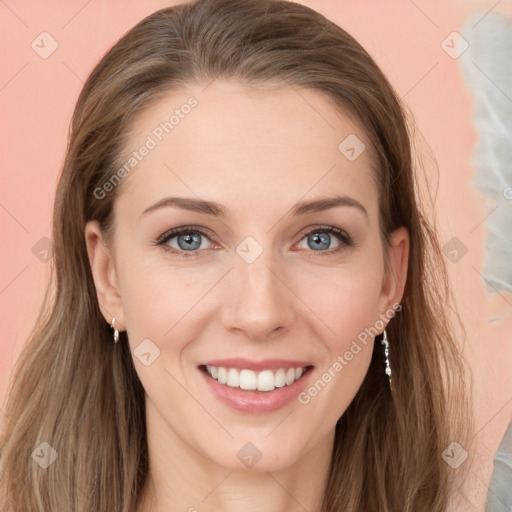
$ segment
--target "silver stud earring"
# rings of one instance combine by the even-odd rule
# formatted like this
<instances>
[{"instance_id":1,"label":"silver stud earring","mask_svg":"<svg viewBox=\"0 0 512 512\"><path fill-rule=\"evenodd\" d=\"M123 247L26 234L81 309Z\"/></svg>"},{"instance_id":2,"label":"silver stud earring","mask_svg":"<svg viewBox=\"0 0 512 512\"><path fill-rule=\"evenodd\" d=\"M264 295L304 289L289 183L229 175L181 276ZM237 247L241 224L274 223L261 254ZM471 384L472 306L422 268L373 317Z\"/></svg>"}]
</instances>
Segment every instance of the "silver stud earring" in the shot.
<instances>
[{"instance_id":1,"label":"silver stud earring","mask_svg":"<svg viewBox=\"0 0 512 512\"><path fill-rule=\"evenodd\" d=\"M385 367L385 372L388 376L390 384L391 382L391 369L389 359L389 344L387 336L386 330L384 330L383 335L383 339L381 340L381 344L384 345L385 362L386 368Z\"/></svg>"},{"instance_id":2,"label":"silver stud earring","mask_svg":"<svg viewBox=\"0 0 512 512\"><path fill-rule=\"evenodd\" d=\"M119 340L119 332L114 326L116 320L114 316L110 325L111 328L114 329L113 338L114 336L114 341L116 344Z\"/></svg>"}]
</instances>

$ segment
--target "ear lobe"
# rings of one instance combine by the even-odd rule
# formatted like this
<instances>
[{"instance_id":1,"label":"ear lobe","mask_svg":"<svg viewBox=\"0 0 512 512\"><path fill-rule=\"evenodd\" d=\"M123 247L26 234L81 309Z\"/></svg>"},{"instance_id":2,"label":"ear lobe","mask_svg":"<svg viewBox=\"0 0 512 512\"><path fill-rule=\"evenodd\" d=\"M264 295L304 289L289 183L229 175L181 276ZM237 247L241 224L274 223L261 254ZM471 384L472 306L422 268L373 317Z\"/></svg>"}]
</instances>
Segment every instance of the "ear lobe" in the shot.
<instances>
[{"instance_id":1,"label":"ear lobe","mask_svg":"<svg viewBox=\"0 0 512 512\"><path fill-rule=\"evenodd\" d=\"M396 303L400 303L405 287L407 277L410 242L409 235L405 227L400 227L391 233L391 245L388 250L389 265L382 282L381 295L384 310L388 310Z\"/></svg>"},{"instance_id":2,"label":"ear lobe","mask_svg":"<svg viewBox=\"0 0 512 512\"><path fill-rule=\"evenodd\" d=\"M119 331L124 330L125 322L121 298L119 293L117 277L113 256L110 250L105 243L102 232L97 221L90 221L86 224L85 231L85 237L89 262L95 286L100 309L108 325L112 322L112 318L116 317L116 327Z\"/></svg>"}]
</instances>

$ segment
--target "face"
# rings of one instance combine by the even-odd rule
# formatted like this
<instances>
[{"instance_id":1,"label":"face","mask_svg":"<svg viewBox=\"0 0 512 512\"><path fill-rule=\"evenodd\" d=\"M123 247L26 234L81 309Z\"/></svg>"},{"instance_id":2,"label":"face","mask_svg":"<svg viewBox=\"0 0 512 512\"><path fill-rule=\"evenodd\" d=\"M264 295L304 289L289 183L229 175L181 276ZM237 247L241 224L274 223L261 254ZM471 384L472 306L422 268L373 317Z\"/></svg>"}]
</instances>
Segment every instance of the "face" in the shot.
<instances>
[{"instance_id":1,"label":"face","mask_svg":"<svg viewBox=\"0 0 512 512\"><path fill-rule=\"evenodd\" d=\"M219 80L207 86L191 86L158 101L138 119L132 129L126 159L135 158L126 168L114 209L116 224L111 247L104 246L96 222L87 224L86 237L99 301L108 324L115 315L118 330L126 329L135 367L146 391L149 431L179 441L193 456L227 468L242 470L251 466L250 457L256 456L255 470L267 471L288 467L326 440L332 443L335 425L359 389L370 364L375 333L383 330L402 295L408 250L407 234L400 230L393 233L389 273L384 268L384 251L379 234L378 202L379 192L371 174L370 145L363 128L333 109L330 100L316 91L286 87L272 91ZM317 201L339 198L329 203Z\"/></svg>"}]
</instances>

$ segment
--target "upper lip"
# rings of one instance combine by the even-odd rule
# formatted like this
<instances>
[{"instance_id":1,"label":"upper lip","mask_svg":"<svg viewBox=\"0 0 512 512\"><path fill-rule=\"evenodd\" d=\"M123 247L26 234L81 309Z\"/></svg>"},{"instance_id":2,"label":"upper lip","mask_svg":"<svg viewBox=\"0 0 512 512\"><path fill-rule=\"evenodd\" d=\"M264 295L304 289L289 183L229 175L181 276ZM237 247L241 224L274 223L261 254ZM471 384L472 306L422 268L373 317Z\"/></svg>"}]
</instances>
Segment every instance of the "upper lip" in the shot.
<instances>
[{"instance_id":1,"label":"upper lip","mask_svg":"<svg viewBox=\"0 0 512 512\"><path fill-rule=\"evenodd\" d=\"M240 369L249 369L257 372L268 369L272 370L276 370L280 368L297 368L311 366L311 363L306 361L298 361L286 359L265 359L257 361L244 358L228 358L230 359L214 360L202 363L198 366L210 366Z\"/></svg>"}]
</instances>

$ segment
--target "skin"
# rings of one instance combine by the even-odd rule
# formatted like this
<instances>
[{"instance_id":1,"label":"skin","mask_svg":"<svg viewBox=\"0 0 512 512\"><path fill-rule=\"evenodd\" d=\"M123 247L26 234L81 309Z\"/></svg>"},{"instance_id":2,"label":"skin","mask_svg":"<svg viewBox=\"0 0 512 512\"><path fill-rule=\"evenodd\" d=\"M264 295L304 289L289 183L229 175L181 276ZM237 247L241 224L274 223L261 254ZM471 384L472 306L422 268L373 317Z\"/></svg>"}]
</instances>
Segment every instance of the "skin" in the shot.
<instances>
[{"instance_id":1,"label":"skin","mask_svg":"<svg viewBox=\"0 0 512 512\"><path fill-rule=\"evenodd\" d=\"M199 103L123 180L114 208L116 226L112 246L107 246L96 222L88 222L85 233L98 299L107 323L115 316L118 330L127 330L131 352L148 337L161 353L148 367L134 356L134 364L146 392L150 477L146 497L139 510L226 511L319 511L333 446L335 426L360 387L369 366L374 340L370 339L336 377L305 405L296 400L274 413L252 414L232 410L212 395L196 365L203 361L239 356L253 359L282 358L310 361L314 366L309 382L314 383L348 349L359 333L370 327L403 296L410 240L403 227L393 233L387 272L378 227L378 189L370 174L370 144L361 126L334 110L328 98L315 91L284 86L274 92L233 82L216 81L207 86L193 85L159 100L139 117L131 130L130 150L140 147L154 128L193 94ZM153 243L170 228L191 225L208 231L195 255L185 258ZM223 203L230 212L224 219L168 206L141 216L143 211L167 196L195 197ZM352 205L294 217L288 212L297 202L331 196L335 193L352 197L365 207L367 215ZM334 226L347 232L355 244L349 247L331 233L328 248L315 249L312 230L322 225ZM367 150L350 162L337 147L351 133L364 142ZM249 265L235 250L248 235L261 245L263 253ZM263 455L255 465L247 469L236 454L247 442L253 443ZM176 236L166 244L183 253ZM328 255L319 253L338 247L342 250Z\"/></svg>"}]
</instances>

